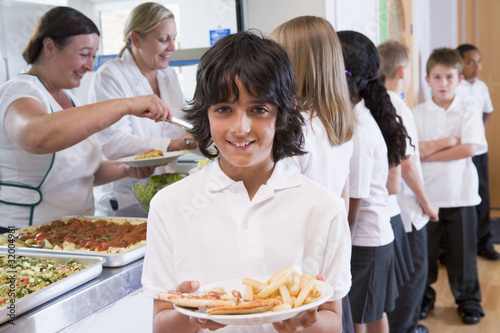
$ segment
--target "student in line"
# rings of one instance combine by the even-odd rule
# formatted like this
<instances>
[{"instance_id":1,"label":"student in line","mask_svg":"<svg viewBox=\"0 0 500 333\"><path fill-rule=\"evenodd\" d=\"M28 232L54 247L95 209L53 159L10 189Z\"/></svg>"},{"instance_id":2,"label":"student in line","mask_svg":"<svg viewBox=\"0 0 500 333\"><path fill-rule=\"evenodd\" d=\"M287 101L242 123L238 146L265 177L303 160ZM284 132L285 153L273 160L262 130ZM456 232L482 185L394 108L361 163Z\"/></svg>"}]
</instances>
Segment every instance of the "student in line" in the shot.
<instances>
[{"instance_id":1,"label":"student in line","mask_svg":"<svg viewBox=\"0 0 500 333\"><path fill-rule=\"evenodd\" d=\"M187 332L206 332L217 329L223 332L294 332L299 329L315 332L341 332L341 300L348 292L351 284L350 267L350 238L344 202L339 196L299 173L295 168L281 160L286 157L303 154L303 141L301 109L297 104L297 88L291 63L284 49L275 42L249 32L241 32L221 38L201 57L197 73L197 84L194 96L188 107L186 119L194 125L192 132L204 155L213 160L200 171L158 192L152 200L148 221L147 247L142 280L145 293L154 298L154 329L158 331ZM334 294L331 300L316 308L302 312L285 321L256 326L226 326L210 321L187 317L174 309L171 303L156 299L160 293L176 289L183 292L194 292L201 285L236 278L272 275L277 269L293 264L302 272L322 278L334 287ZM213 143L217 149L216 156L208 149Z\"/></svg>"}]
</instances>

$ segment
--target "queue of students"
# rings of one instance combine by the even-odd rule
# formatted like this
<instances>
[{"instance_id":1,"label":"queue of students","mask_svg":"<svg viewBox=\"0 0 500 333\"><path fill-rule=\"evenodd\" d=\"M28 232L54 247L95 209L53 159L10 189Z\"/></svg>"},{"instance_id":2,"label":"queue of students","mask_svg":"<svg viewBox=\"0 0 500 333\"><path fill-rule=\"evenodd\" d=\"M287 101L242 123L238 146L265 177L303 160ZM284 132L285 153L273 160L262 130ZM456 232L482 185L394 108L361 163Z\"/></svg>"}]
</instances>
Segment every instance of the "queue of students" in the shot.
<instances>
[{"instance_id":1,"label":"queue of students","mask_svg":"<svg viewBox=\"0 0 500 333\"><path fill-rule=\"evenodd\" d=\"M178 81L167 65L176 33L174 16L160 4L144 3L131 12L125 32L126 45L120 57L98 71L91 93L93 104L81 107L69 90L80 85L81 77L89 70L99 42L99 31L85 15L67 7L56 7L42 17L23 55L31 66L26 74L20 75L0 87L0 208L9 215L0 217L2 226L36 224L64 215L93 214L92 186L126 177L148 177L154 168L132 168L113 161L102 161L101 149L109 160L153 148L165 150L195 148L184 139L193 137L200 152L213 161L199 172L160 191L151 202L148 224L147 246L142 281L145 293L154 299L154 331L197 332L206 331L237 332L240 328L182 315L169 303L156 299L165 290L196 291L201 285L243 276L271 275L276 269L291 264L335 287L331 300L284 321L244 328L252 332L428 332L418 321L432 310L437 293L429 286L436 280L439 250L443 245L450 284L463 323L474 324L483 316L475 253L498 259L485 226L477 249L477 216L485 211L476 207L488 197L487 187L478 193L479 184L487 177L487 168L478 176L476 166L485 165L485 129L492 107L488 103L480 110L460 99L454 91L461 82L462 60L458 51L445 48L433 51L427 64L427 81L432 90L432 99L410 111L400 96L407 91L411 77L409 50L393 41L377 47L360 32L335 30L327 20L311 16L297 17L278 26L268 38L253 32L239 32L220 39L200 59L194 98L184 107ZM130 206L126 193L117 187L104 198L113 215ZM162 121L173 114L194 124L189 137L172 129ZM462 47L462 55L467 63L481 62L476 48ZM468 76L471 85L477 82L478 70ZM4 157L21 156L14 160Z\"/></svg>"}]
</instances>

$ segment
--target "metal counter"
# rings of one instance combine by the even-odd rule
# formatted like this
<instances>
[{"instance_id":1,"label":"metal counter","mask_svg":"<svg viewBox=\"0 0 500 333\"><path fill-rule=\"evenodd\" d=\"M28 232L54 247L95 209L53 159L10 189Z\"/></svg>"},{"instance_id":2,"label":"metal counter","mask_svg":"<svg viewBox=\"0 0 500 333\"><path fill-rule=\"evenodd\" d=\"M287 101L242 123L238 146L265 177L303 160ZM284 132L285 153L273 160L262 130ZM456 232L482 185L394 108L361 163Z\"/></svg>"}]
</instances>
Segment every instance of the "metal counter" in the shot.
<instances>
[{"instance_id":1,"label":"metal counter","mask_svg":"<svg viewBox=\"0 0 500 333\"><path fill-rule=\"evenodd\" d=\"M15 325L6 322L0 326L0 332L18 333L24 333L29 332L33 333L56 332L65 328L108 306L141 288L141 278L143 263L143 259L139 259L124 266L113 268L103 268L102 273L94 279L50 301L39 306L32 310L21 315L14 321Z\"/></svg>"}]
</instances>

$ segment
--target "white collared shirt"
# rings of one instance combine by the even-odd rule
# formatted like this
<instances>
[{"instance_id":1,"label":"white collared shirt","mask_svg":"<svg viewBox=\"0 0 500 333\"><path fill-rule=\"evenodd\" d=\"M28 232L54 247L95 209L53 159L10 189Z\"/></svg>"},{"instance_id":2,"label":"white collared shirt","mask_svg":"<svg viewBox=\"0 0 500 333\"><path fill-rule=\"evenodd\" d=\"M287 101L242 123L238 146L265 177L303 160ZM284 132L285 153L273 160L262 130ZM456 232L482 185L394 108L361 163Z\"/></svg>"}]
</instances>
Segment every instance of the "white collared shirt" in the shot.
<instances>
[{"instance_id":1,"label":"white collared shirt","mask_svg":"<svg viewBox=\"0 0 500 333\"><path fill-rule=\"evenodd\" d=\"M388 175L388 168L387 148L382 134L375 120L362 99L354 108L358 123L353 139L354 146L353 153L350 163L350 197L362 199L354 232L353 245L373 247L386 245L394 240L394 234L390 222L390 218L387 201L388 193L386 186Z\"/></svg>"},{"instance_id":2,"label":"white collared shirt","mask_svg":"<svg viewBox=\"0 0 500 333\"><path fill-rule=\"evenodd\" d=\"M102 146L102 150L105 157L112 160L134 155L147 149L155 149L166 151L171 139L179 138L184 134L182 130L166 122L157 123L147 118L143 118L127 115L98 134ZM131 54L128 49L123 52L122 57L108 61L97 71L89 88L89 102L94 103L119 98L127 98L152 94L154 93L147 79L139 70ZM182 110L184 99L178 79L174 69L168 67L157 72L157 79L161 98L169 107L175 117L183 118ZM115 198L118 202L119 208L124 208L136 204L132 191L132 184L136 179L128 177L102 186L103 197L98 199L109 203L109 198ZM172 161L169 165L156 168L155 175L175 171L176 163Z\"/></svg>"},{"instance_id":3,"label":"white collared shirt","mask_svg":"<svg viewBox=\"0 0 500 333\"><path fill-rule=\"evenodd\" d=\"M68 148L56 152L52 167L40 189L43 199L39 205L35 207L33 225L39 224L69 215L94 215L94 199L93 194L94 174L101 164L101 152L96 135L93 135ZM62 108L47 90L37 76L26 74L22 74L14 77L0 87L0 182L36 187L41 183L50 168L53 154L32 154L22 149L10 139L5 130L4 118L7 108L16 100L22 98L31 98L40 102L48 113L61 111ZM30 208L4 204L0 202L0 226L10 226L23 227L29 225ZM35 202L38 196L35 191L0 185L0 200L22 204ZM75 106L81 105L74 95L68 90L63 91L72 100Z\"/></svg>"},{"instance_id":4,"label":"white collared shirt","mask_svg":"<svg viewBox=\"0 0 500 333\"><path fill-rule=\"evenodd\" d=\"M269 276L292 263L303 273L315 274L322 272L327 282L335 288L332 300L339 300L348 293L351 284L350 265L351 243L344 203L339 196L302 175L284 161L278 161L272 174L266 184L261 186L251 202L243 183L231 180L221 169L217 158L199 172L193 174L157 193L151 202L148 219L147 246L142 279L145 294L155 298L162 292L173 289L184 280L199 280L201 285L235 278ZM274 332L271 324L256 328L252 328L251 332ZM238 332L238 326L228 326L220 332Z\"/></svg>"},{"instance_id":5,"label":"white collared shirt","mask_svg":"<svg viewBox=\"0 0 500 333\"><path fill-rule=\"evenodd\" d=\"M400 192L396 194L397 201L401 210L401 216L406 232L412 232L412 223L418 231L429 222L429 216L425 214L421 206L414 193L403 179L401 184L401 188ZM418 173L421 179L423 185L423 181L418 142L418 137L412 112L400 96L396 93L392 91L388 91L392 103L395 108L397 113L402 119L410 140L407 141L407 148L406 153L408 156L412 156Z\"/></svg>"},{"instance_id":6,"label":"white collared shirt","mask_svg":"<svg viewBox=\"0 0 500 333\"><path fill-rule=\"evenodd\" d=\"M303 174L333 191L337 194L341 195L349 175L349 162L352 155L353 147L352 140L345 143L340 146L336 147L331 146L329 140L325 127L315 113L311 115L310 111L301 113L305 120L305 125L303 128L305 140L304 149L307 153L303 155L290 157L285 159L286 162L297 167L298 170Z\"/></svg>"},{"instance_id":7,"label":"white collared shirt","mask_svg":"<svg viewBox=\"0 0 500 333\"><path fill-rule=\"evenodd\" d=\"M413 111L419 141L429 141L449 137L461 137L461 144L476 144L476 150L484 149L484 127L480 118L472 105L463 101L459 96L456 96L447 110L434 103L432 99L415 107ZM422 162L422 169L425 187L430 200L440 207L459 207L474 206L480 203L481 199L478 194L478 174L471 157L447 162Z\"/></svg>"},{"instance_id":8,"label":"white collared shirt","mask_svg":"<svg viewBox=\"0 0 500 333\"><path fill-rule=\"evenodd\" d=\"M493 112L493 107L491 99L487 85L482 81L476 78L473 83L470 83L464 79L456 88L455 93L467 102L471 103L477 111L478 114L482 119L483 113L489 113ZM488 149L487 143L485 139L484 145L484 149L480 149L476 150L476 155L480 155L486 153Z\"/></svg>"}]
</instances>

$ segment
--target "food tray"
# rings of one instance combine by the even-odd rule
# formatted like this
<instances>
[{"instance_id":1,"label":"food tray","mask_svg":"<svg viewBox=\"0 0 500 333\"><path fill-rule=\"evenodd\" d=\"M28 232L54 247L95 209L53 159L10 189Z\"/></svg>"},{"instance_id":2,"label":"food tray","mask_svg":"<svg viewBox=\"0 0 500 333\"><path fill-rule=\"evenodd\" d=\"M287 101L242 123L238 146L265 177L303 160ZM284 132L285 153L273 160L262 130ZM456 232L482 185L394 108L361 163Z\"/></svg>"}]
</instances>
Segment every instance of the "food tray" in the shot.
<instances>
[{"instance_id":1,"label":"food tray","mask_svg":"<svg viewBox=\"0 0 500 333\"><path fill-rule=\"evenodd\" d=\"M145 256L146 248L145 244L138 247L115 254L96 252L85 252L62 250L58 250L39 248L20 247L16 248L28 254L39 254L50 255L55 254L68 256L72 254L91 257L101 257L105 259L103 266L106 267L119 267L132 262ZM128 221L147 222L146 218L111 217L110 217L71 216L58 219L64 221L74 218L84 218L90 221L104 219L104 220L118 223ZM0 253L2 253L4 249L8 249L6 245L0 245ZM20 231L16 230L16 234ZM41 226L39 225L35 227Z\"/></svg>"},{"instance_id":2,"label":"food tray","mask_svg":"<svg viewBox=\"0 0 500 333\"><path fill-rule=\"evenodd\" d=\"M31 257L35 259L45 259L53 261L56 263L62 263L74 257L77 262L88 266L88 267L65 278L23 297L15 302L15 315L16 317L42 304L55 298L60 295L85 283L100 275L102 271L103 264L106 260L101 257L92 257L69 253L66 252L64 255L51 253L50 255L39 253L26 252L24 249L16 249L15 254L16 258L21 255ZM10 320L9 313L10 315L9 303L0 308L0 324ZM7 255L6 252L0 251L0 255Z\"/></svg>"}]
</instances>

